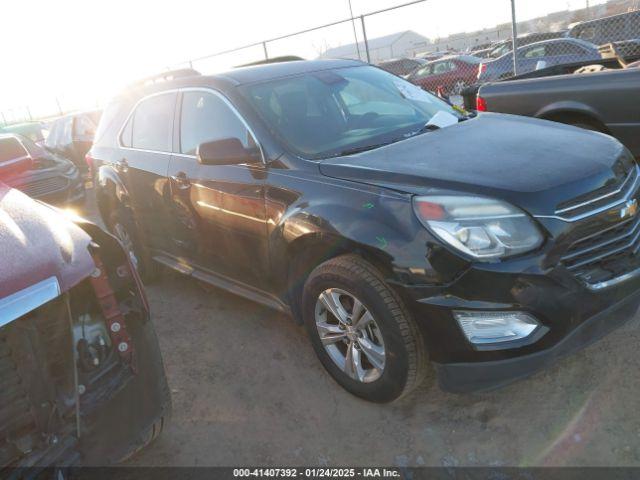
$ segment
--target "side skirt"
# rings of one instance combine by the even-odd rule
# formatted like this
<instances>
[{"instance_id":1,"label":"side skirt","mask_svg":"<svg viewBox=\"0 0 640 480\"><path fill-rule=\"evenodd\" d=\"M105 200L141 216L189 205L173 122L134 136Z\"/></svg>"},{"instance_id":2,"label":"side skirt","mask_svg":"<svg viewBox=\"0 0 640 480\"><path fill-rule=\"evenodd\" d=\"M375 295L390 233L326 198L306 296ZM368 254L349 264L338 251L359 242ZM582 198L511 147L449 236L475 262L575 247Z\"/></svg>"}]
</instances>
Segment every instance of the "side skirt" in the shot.
<instances>
[{"instance_id":1,"label":"side skirt","mask_svg":"<svg viewBox=\"0 0 640 480\"><path fill-rule=\"evenodd\" d=\"M291 308L276 297L268 293L214 272L206 271L185 263L175 258L163 253L156 253L152 258L163 265L183 274L190 276L213 286L227 291L268 307L279 311L287 315L292 316Z\"/></svg>"}]
</instances>

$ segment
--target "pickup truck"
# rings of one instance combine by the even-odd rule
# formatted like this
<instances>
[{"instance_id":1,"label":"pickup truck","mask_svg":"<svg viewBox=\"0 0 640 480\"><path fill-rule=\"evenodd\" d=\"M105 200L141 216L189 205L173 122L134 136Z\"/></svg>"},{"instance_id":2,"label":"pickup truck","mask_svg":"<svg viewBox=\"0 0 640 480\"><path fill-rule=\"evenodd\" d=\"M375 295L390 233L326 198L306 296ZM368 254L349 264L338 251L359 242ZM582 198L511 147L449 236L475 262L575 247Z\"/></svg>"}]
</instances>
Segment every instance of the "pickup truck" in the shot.
<instances>
[{"instance_id":1,"label":"pickup truck","mask_svg":"<svg viewBox=\"0 0 640 480\"><path fill-rule=\"evenodd\" d=\"M635 68L636 65L618 57L617 59L604 59L596 65L587 66L578 64L561 66L521 76L513 80L495 82L468 89L465 93L465 108L472 108L471 103L475 100L475 108L479 111L489 111L528 116L555 121L605 133L614 136L630 149L636 157L640 157L640 68Z\"/></svg>"}]
</instances>

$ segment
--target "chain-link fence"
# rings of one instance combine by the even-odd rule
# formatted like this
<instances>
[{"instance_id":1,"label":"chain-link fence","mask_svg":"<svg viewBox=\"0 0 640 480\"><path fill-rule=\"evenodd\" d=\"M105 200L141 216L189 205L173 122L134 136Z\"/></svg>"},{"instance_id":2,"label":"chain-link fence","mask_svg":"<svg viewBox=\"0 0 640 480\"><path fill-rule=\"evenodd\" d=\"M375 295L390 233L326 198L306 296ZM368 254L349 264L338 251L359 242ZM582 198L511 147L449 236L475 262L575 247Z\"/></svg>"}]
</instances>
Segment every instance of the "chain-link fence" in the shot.
<instances>
[{"instance_id":1,"label":"chain-link fence","mask_svg":"<svg viewBox=\"0 0 640 480\"><path fill-rule=\"evenodd\" d=\"M624 62L640 58L640 0L567 0L563 1L487 0L416 0L405 4L370 12L278 37L192 59L170 67L174 69L189 67L204 73L212 73L251 63L294 58L350 58L370 62L403 77L427 90L446 96L458 95L468 85L505 79L561 65L580 67L585 64L597 64L602 58L612 54L611 42ZM34 118L32 110L26 108L0 112L0 122L5 124ZM59 101L52 111L63 110ZM515 36L516 54L512 53Z\"/></svg>"}]
</instances>

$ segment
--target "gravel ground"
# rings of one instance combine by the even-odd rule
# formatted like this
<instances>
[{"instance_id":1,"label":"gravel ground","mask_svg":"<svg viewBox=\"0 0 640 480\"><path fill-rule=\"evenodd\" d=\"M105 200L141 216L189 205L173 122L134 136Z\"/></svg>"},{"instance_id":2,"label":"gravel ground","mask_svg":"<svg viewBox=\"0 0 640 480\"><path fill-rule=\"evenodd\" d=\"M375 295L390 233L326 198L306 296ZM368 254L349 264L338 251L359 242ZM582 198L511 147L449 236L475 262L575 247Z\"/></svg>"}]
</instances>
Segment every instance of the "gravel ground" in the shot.
<instances>
[{"instance_id":1,"label":"gravel ground","mask_svg":"<svg viewBox=\"0 0 640 480\"><path fill-rule=\"evenodd\" d=\"M174 415L161 437L131 461L131 465L176 466L236 466L240 465L359 466L375 465L416 466L593 466L640 465L640 417L637 413L640 388L638 345L640 340L638 317L593 346L556 364L553 368L505 388L486 394L456 395L441 392L431 377L412 394L391 405L369 404L343 391L320 366L302 328L278 313L220 290L206 290L196 281L167 271L161 280L147 289L173 396ZM85 215L95 219L95 209L90 201Z\"/></svg>"}]
</instances>

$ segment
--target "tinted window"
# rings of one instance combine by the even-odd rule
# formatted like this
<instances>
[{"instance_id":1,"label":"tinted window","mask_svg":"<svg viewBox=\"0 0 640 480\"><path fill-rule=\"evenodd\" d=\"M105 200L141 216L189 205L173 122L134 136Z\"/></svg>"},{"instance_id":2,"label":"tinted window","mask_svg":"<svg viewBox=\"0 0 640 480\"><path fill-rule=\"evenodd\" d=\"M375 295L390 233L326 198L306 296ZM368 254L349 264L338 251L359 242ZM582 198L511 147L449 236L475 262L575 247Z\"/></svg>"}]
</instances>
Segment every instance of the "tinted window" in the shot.
<instances>
[{"instance_id":1,"label":"tinted window","mask_svg":"<svg viewBox=\"0 0 640 480\"><path fill-rule=\"evenodd\" d=\"M28 154L17 139L13 137L8 138L0 139L0 164L5 162L22 158L26 157Z\"/></svg>"},{"instance_id":2,"label":"tinted window","mask_svg":"<svg viewBox=\"0 0 640 480\"><path fill-rule=\"evenodd\" d=\"M238 138L246 148L255 148L255 144L249 132L241 120L222 98L212 93L194 91L183 92L181 115L180 151L185 154L194 155L199 144L225 138Z\"/></svg>"},{"instance_id":3,"label":"tinted window","mask_svg":"<svg viewBox=\"0 0 640 480\"><path fill-rule=\"evenodd\" d=\"M152 96L142 101L137 107L133 115L132 134L132 139L131 146L136 148L155 151L170 152L172 144L172 133L173 117L175 101L175 93Z\"/></svg>"},{"instance_id":4,"label":"tinted window","mask_svg":"<svg viewBox=\"0 0 640 480\"><path fill-rule=\"evenodd\" d=\"M529 49L524 52L524 57L527 58L537 58L544 57L546 54L546 47L544 45L535 47Z\"/></svg>"},{"instance_id":5,"label":"tinted window","mask_svg":"<svg viewBox=\"0 0 640 480\"><path fill-rule=\"evenodd\" d=\"M564 43L553 44L549 46L548 51L548 56L565 55L583 55L587 52L583 48L577 45L566 42L562 42Z\"/></svg>"}]
</instances>

